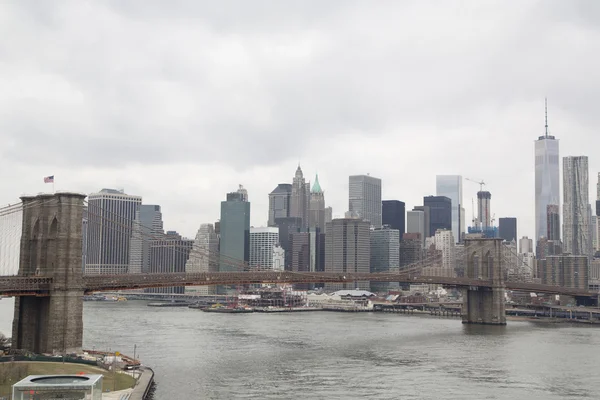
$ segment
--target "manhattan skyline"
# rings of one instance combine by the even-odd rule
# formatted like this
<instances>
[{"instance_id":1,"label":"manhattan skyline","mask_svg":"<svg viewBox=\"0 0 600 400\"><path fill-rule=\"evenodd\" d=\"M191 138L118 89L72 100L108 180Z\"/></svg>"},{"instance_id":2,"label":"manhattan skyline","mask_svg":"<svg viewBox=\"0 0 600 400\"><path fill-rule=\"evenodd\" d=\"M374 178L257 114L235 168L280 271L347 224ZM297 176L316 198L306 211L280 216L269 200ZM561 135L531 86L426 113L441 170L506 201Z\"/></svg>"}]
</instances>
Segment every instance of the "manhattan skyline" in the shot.
<instances>
[{"instance_id":1,"label":"manhattan skyline","mask_svg":"<svg viewBox=\"0 0 600 400\"><path fill-rule=\"evenodd\" d=\"M89 194L104 188L124 188L126 193L142 196L144 204L161 204L165 226L193 239L200 224L217 221L221 199L241 183L249 190L252 226L267 226L268 193L280 183L290 183L299 161L307 181L313 183L316 172L334 217L342 217L348 206L348 175L367 174L382 179L382 199L405 201L407 211L422 203L423 196L436 195L436 175L462 175L465 222L470 226L472 202L479 187L463 178L483 179L492 195L492 215L518 218L518 236L534 237L534 141L544 134L544 97L548 97L549 133L560 139L561 178L563 156L589 156L590 185L595 185L600 162L594 151L600 147L593 97L600 83L600 73L596 42L577 39L589 31L597 31L600 14L593 3L522 2L472 7L466 15L450 5L435 6L417 2L366 7L356 3L311 3L272 7L238 5L224 12L234 15L235 24L202 4L179 2L157 24L155 7L63 4L45 8L27 2L0 5L0 14L8 16L1 29L16 39L2 45L0 134L3 141L0 174L4 185L0 204L16 203L18 195L52 190L41 178L54 174L56 190L72 190ZM348 22L359 19L379 27L370 33ZM102 36L103 47L93 47L95 35ZM145 27L139 31L130 26L133 20ZM589 204L594 204L595 192L591 187Z\"/></svg>"}]
</instances>

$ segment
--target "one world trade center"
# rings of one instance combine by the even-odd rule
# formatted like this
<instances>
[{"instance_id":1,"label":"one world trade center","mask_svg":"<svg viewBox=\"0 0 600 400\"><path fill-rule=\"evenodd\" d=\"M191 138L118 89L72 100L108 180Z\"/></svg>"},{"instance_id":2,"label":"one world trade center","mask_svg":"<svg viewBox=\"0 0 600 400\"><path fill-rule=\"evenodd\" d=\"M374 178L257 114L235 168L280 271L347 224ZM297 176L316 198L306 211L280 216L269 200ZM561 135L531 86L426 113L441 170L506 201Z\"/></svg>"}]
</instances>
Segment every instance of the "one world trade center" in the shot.
<instances>
[{"instance_id":1,"label":"one world trade center","mask_svg":"<svg viewBox=\"0 0 600 400\"><path fill-rule=\"evenodd\" d=\"M551 240L560 240L560 237L552 237L557 235L556 230L549 229L548 218L549 214L557 213L560 209L559 174L559 142L555 137L548 134L547 103L546 100L545 111L545 135L539 137L535 142L535 218L536 240L545 237ZM559 215L552 215L551 218L557 218Z\"/></svg>"}]
</instances>

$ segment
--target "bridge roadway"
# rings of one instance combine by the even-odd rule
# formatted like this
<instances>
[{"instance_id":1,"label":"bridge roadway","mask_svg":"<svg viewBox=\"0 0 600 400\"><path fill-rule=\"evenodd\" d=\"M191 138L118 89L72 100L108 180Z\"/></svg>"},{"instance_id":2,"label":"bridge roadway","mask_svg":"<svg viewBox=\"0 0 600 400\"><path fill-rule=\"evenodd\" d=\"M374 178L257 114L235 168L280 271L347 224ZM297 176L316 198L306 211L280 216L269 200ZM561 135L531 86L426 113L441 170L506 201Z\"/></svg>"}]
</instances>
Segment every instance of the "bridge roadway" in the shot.
<instances>
[{"instance_id":1,"label":"bridge roadway","mask_svg":"<svg viewBox=\"0 0 600 400\"><path fill-rule=\"evenodd\" d=\"M478 279L446 277L401 273L345 273L272 271L253 272L244 272L177 273L155 274L89 275L83 275L82 290L86 293L109 291L179 286L226 285L304 283L345 283L358 281L397 282L429 284L439 284L450 287L488 288L492 286L491 281ZM36 276L27 277L15 276L2 276L0 280L0 296L48 296L53 287L53 281L52 277ZM591 297L597 297L598 293L580 289L520 282L505 282L505 288L518 291Z\"/></svg>"}]
</instances>

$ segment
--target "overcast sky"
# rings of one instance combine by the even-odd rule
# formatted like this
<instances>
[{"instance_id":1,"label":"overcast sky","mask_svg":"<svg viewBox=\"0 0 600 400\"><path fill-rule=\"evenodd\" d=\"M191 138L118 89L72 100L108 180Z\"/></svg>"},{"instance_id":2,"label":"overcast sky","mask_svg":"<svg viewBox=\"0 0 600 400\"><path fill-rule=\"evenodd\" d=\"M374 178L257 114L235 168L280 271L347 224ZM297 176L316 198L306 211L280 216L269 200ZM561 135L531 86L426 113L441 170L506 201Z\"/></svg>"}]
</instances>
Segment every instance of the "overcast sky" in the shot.
<instances>
[{"instance_id":1,"label":"overcast sky","mask_svg":"<svg viewBox=\"0 0 600 400\"><path fill-rule=\"evenodd\" d=\"M165 228L193 237L199 225L219 219L220 202L241 183L249 190L253 226L266 225L269 192L279 183L291 181L299 161L309 180L317 173L334 216L342 216L348 207L348 175L368 173L383 180L383 198L405 200L408 209L421 204L423 195L435 194L435 174L458 174L485 182L492 195L491 208L496 217L517 216L520 235L534 236L534 172L533 141L544 132L544 97L548 96L550 133L560 139L560 155L588 155L590 159L590 197L595 199L597 174L600 169L600 115L598 111L600 87L600 2L590 1L356 1L155 1L11 1L0 2L0 174L2 181L0 203L14 203L20 194L53 190L41 180L47 175L55 175L57 189L91 193L110 186L143 196L145 203L162 205ZM464 181L464 200L468 222L478 185Z\"/></svg>"}]
</instances>

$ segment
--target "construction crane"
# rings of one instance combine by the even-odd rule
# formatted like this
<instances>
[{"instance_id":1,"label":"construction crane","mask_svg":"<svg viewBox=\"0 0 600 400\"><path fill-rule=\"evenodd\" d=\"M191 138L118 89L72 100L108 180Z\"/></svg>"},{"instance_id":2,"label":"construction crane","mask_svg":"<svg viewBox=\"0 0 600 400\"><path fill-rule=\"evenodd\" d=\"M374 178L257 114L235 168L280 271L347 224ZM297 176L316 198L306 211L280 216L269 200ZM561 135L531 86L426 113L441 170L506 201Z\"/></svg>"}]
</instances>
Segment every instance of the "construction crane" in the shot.
<instances>
[{"instance_id":1,"label":"construction crane","mask_svg":"<svg viewBox=\"0 0 600 400\"><path fill-rule=\"evenodd\" d=\"M485 184L485 182L483 180L479 181L473 180L475 179L465 178L466 180L476 183L480 185L480 191L483 191L483 187Z\"/></svg>"}]
</instances>

